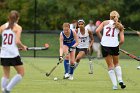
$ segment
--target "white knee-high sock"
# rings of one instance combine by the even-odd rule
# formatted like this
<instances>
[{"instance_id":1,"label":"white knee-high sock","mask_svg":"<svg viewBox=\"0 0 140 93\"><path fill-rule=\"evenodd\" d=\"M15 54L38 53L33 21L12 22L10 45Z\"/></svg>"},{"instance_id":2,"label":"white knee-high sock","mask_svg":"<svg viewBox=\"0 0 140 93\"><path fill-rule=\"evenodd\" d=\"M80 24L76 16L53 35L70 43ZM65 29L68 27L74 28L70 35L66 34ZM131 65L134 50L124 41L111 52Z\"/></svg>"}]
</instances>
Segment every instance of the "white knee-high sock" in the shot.
<instances>
[{"instance_id":1,"label":"white knee-high sock","mask_svg":"<svg viewBox=\"0 0 140 93\"><path fill-rule=\"evenodd\" d=\"M75 62L74 67L75 70L79 64L78 62Z\"/></svg>"},{"instance_id":2,"label":"white knee-high sock","mask_svg":"<svg viewBox=\"0 0 140 93\"><path fill-rule=\"evenodd\" d=\"M123 82L122 77L122 71L120 66L116 66L115 69L116 75L118 79L119 82Z\"/></svg>"},{"instance_id":3,"label":"white knee-high sock","mask_svg":"<svg viewBox=\"0 0 140 93\"><path fill-rule=\"evenodd\" d=\"M115 72L114 70L109 70L108 73L112 82L114 86L117 86L117 82Z\"/></svg>"},{"instance_id":4,"label":"white knee-high sock","mask_svg":"<svg viewBox=\"0 0 140 93\"><path fill-rule=\"evenodd\" d=\"M6 87L8 83L9 79L5 77L2 77L1 80L1 88L3 92Z\"/></svg>"},{"instance_id":5,"label":"white knee-high sock","mask_svg":"<svg viewBox=\"0 0 140 93\"><path fill-rule=\"evenodd\" d=\"M20 74L18 74L14 76L9 83L6 88L8 91L12 91L11 90L15 85L21 81L22 77Z\"/></svg>"}]
</instances>

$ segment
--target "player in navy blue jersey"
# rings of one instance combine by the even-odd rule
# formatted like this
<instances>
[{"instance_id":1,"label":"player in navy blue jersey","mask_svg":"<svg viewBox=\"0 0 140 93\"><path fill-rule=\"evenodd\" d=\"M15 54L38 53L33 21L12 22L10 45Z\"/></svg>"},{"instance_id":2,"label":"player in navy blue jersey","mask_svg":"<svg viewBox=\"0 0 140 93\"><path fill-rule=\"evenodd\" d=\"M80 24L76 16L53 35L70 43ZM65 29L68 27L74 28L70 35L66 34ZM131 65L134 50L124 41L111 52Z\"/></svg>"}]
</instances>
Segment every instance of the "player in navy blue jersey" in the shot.
<instances>
[{"instance_id":1,"label":"player in navy blue jersey","mask_svg":"<svg viewBox=\"0 0 140 93\"><path fill-rule=\"evenodd\" d=\"M72 48L75 48L78 44L78 39L75 31L72 31L70 28L70 24L68 23L64 23L63 26L63 30L60 34L60 48L59 52L60 50L60 55L59 60L62 61L63 59L63 54L67 54L69 51L69 54L65 57L64 61L64 65L65 71L64 79L68 79L67 78L70 80L73 80L73 72L74 68L75 56L75 49ZM69 63L70 61L70 65Z\"/></svg>"}]
</instances>

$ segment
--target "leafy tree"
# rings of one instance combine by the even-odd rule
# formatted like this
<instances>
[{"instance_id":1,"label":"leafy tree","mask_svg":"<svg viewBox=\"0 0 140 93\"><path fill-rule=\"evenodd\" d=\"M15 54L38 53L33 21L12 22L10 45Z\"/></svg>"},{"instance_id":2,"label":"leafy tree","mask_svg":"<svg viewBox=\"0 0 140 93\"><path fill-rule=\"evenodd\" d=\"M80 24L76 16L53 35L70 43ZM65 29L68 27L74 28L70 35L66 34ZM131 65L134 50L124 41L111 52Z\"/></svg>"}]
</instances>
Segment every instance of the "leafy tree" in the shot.
<instances>
[{"instance_id":1,"label":"leafy tree","mask_svg":"<svg viewBox=\"0 0 140 93\"><path fill-rule=\"evenodd\" d=\"M139 9L140 4L139 0L36 0L37 1L36 14L36 18L35 15L35 0L2 0L0 2L0 15L1 13L0 20L0 24L2 24L7 20L7 16L9 12L9 11L14 9L19 11L21 15L21 18L19 23L23 26L24 29L34 29L35 25L35 17L36 19L36 28L40 30L58 30L62 29L62 24L65 22L70 22L74 19L78 20L79 19L81 18L84 19L87 24L89 19L95 20L93 21L100 20L102 21L108 19L109 19L109 13L113 10L117 10L120 14L120 19L125 26L125 28L130 27L134 28L135 29L140 29L139 23L140 21L140 7Z\"/></svg>"}]
</instances>

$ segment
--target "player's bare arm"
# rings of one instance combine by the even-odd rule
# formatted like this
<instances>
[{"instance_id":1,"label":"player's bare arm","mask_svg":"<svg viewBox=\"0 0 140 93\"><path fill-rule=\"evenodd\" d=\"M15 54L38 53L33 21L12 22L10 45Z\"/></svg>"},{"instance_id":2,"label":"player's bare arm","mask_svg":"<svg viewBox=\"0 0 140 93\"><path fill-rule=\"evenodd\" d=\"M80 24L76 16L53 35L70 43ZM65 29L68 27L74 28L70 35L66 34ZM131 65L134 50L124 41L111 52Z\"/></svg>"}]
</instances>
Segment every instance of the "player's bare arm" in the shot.
<instances>
[{"instance_id":1,"label":"player's bare arm","mask_svg":"<svg viewBox=\"0 0 140 93\"><path fill-rule=\"evenodd\" d=\"M124 30L122 29L119 34L120 35L120 39L119 46L121 46L124 42Z\"/></svg>"},{"instance_id":2,"label":"player's bare arm","mask_svg":"<svg viewBox=\"0 0 140 93\"><path fill-rule=\"evenodd\" d=\"M13 30L15 31L16 35L16 43L20 49L21 47L22 49L23 50L27 50L27 46L23 45L20 39L21 39L21 37L22 27L18 25L16 25L16 28L15 26Z\"/></svg>"},{"instance_id":3,"label":"player's bare arm","mask_svg":"<svg viewBox=\"0 0 140 93\"><path fill-rule=\"evenodd\" d=\"M74 38L76 42L73 46L74 47L75 47L79 44L77 35L75 31L73 31Z\"/></svg>"},{"instance_id":4,"label":"player's bare arm","mask_svg":"<svg viewBox=\"0 0 140 93\"><path fill-rule=\"evenodd\" d=\"M0 25L0 35L2 32L1 26Z\"/></svg>"},{"instance_id":5,"label":"player's bare arm","mask_svg":"<svg viewBox=\"0 0 140 93\"><path fill-rule=\"evenodd\" d=\"M101 41L102 36L100 32L101 32L104 26L104 22L102 22L96 30L97 35L100 39Z\"/></svg>"},{"instance_id":6,"label":"player's bare arm","mask_svg":"<svg viewBox=\"0 0 140 93\"><path fill-rule=\"evenodd\" d=\"M63 37L61 32L60 35L60 39L59 37L60 43L60 50L59 48L60 56L64 55L63 54Z\"/></svg>"},{"instance_id":7,"label":"player's bare arm","mask_svg":"<svg viewBox=\"0 0 140 93\"><path fill-rule=\"evenodd\" d=\"M94 41L93 34L91 31L88 31L89 35L91 41L89 47L91 47L92 46Z\"/></svg>"}]
</instances>

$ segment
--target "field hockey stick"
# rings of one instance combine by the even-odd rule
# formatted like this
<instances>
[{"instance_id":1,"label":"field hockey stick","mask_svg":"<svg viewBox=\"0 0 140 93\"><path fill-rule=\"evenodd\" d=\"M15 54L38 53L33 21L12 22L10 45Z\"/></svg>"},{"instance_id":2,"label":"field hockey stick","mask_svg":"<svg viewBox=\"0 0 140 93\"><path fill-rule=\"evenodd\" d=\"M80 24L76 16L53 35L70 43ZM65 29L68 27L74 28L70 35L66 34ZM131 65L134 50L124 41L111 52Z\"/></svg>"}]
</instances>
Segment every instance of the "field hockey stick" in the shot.
<instances>
[{"instance_id":1,"label":"field hockey stick","mask_svg":"<svg viewBox=\"0 0 140 93\"><path fill-rule=\"evenodd\" d=\"M45 44L45 46L43 47L27 47L27 50L47 50L49 48L49 44ZM22 51L22 48L20 48L18 49ZM0 49L1 51L1 46Z\"/></svg>"},{"instance_id":2,"label":"field hockey stick","mask_svg":"<svg viewBox=\"0 0 140 93\"><path fill-rule=\"evenodd\" d=\"M62 63L63 60L59 60L61 61L58 61L56 65L51 69L49 73L46 73L47 78L49 76L50 76L53 71L57 68L60 63ZM61 58L65 59L66 56L70 54L69 53L72 51L68 51L68 53L64 54L65 55ZM74 47L73 49L75 49Z\"/></svg>"},{"instance_id":3,"label":"field hockey stick","mask_svg":"<svg viewBox=\"0 0 140 93\"><path fill-rule=\"evenodd\" d=\"M130 29L131 31L138 32L130 27L127 28Z\"/></svg>"},{"instance_id":4,"label":"field hockey stick","mask_svg":"<svg viewBox=\"0 0 140 93\"><path fill-rule=\"evenodd\" d=\"M129 53L126 51L122 49L119 49L121 52L125 54L134 59L138 61L140 61L140 57L139 59L138 57L134 55Z\"/></svg>"},{"instance_id":5,"label":"field hockey stick","mask_svg":"<svg viewBox=\"0 0 140 93\"><path fill-rule=\"evenodd\" d=\"M93 64L92 59L90 55L90 51L87 51L87 58L88 56L90 70L89 74L93 74Z\"/></svg>"},{"instance_id":6,"label":"field hockey stick","mask_svg":"<svg viewBox=\"0 0 140 93\"><path fill-rule=\"evenodd\" d=\"M45 44L45 46L43 47L27 47L27 50L47 50L49 48L49 44ZM21 48L18 50L23 50Z\"/></svg>"},{"instance_id":7,"label":"field hockey stick","mask_svg":"<svg viewBox=\"0 0 140 93\"><path fill-rule=\"evenodd\" d=\"M130 27L127 28L135 32L136 32L137 35L140 36L140 32L135 30Z\"/></svg>"}]
</instances>

